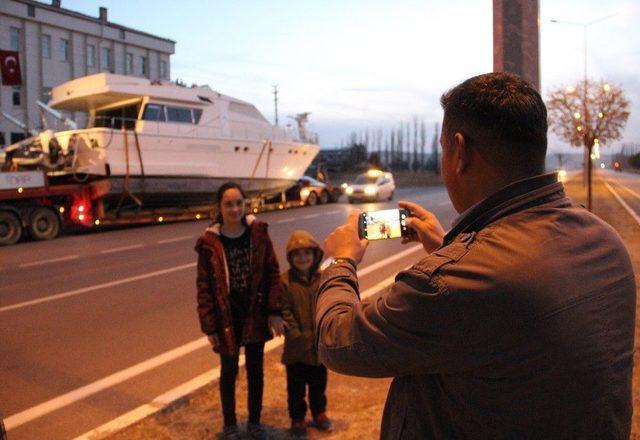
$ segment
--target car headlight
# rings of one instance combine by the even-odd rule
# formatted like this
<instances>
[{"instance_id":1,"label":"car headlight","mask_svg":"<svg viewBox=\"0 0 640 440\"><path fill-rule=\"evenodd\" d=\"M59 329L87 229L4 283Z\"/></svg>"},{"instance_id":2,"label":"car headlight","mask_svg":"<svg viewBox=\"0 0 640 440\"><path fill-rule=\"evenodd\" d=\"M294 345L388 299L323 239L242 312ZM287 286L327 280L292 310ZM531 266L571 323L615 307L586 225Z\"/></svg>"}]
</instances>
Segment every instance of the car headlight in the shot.
<instances>
[{"instance_id":1,"label":"car headlight","mask_svg":"<svg viewBox=\"0 0 640 440\"><path fill-rule=\"evenodd\" d=\"M310 190L306 188L305 188L300 191L300 193L301 197L305 198L309 196L310 192Z\"/></svg>"},{"instance_id":2,"label":"car headlight","mask_svg":"<svg viewBox=\"0 0 640 440\"><path fill-rule=\"evenodd\" d=\"M354 191L352 187L348 186L347 186L345 190L345 192L348 196L349 195L353 194Z\"/></svg>"},{"instance_id":3,"label":"car headlight","mask_svg":"<svg viewBox=\"0 0 640 440\"><path fill-rule=\"evenodd\" d=\"M377 193L377 188L374 186L370 185L365 187L364 191L366 195L376 195Z\"/></svg>"}]
</instances>

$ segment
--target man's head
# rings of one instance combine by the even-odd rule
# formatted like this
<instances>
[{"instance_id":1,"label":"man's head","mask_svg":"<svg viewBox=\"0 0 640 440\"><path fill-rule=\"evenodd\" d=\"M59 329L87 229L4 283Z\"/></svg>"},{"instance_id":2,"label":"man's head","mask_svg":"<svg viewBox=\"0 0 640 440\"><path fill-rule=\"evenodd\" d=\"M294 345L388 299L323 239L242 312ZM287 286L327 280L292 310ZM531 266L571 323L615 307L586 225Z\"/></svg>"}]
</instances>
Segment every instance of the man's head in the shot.
<instances>
[{"instance_id":1,"label":"man's head","mask_svg":"<svg viewBox=\"0 0 640 440\"><path fill-rule=\"evenodd\" d=\"M539 93L525 81L515 75L506 73L490 73L470 78L442 95L441 102L444 112L441 144L443 149L442 164L443 177L453 204L458 212L462 212L475 203L509 183L544 172L547 143L547 115L546 108Z\"/></svg>"}]
</instances>

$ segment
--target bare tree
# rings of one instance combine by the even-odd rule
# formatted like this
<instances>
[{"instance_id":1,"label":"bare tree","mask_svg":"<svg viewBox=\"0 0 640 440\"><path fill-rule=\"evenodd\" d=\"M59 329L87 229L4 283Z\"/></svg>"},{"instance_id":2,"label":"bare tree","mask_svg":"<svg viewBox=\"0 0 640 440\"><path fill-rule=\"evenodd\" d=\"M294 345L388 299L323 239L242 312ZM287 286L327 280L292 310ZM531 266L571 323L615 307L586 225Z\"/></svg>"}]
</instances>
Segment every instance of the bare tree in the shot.
<instances>
[{"instance_id":1,"label":"bare tree","mask_svg":"<svg viewBox=\"0 0 640 440\"><path fill-rule=\"evenodd\" d=\"M592 210L592 154L601 146L621 138L623 129L629 117L628 102L621 88L602 81L596 82L586 80L575 85L551 91L547 100L548 118L553 132L573 146L585 148L588 186L587 209Z\"/></svg>"}]
</instances>

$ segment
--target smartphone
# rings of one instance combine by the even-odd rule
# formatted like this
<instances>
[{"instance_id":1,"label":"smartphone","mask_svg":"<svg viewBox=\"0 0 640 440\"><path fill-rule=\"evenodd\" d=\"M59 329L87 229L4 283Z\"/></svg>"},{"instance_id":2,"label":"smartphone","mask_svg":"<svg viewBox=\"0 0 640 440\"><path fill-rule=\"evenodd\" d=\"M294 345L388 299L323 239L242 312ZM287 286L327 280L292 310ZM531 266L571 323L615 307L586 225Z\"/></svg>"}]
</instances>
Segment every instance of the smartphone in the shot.
<instances>
[{"instance_id":1,"label":"smartphone","mask_svg":"<svg viewBox=\"0 0 640 440\"><path fill-rule=\"evenodd\" d=\"M386 210L367 212L362 213L359 220L359 237L369 240L377 240L393 238L400 238L409 234L406 224L406 220L409 216L409 212L404 209L389 209Z\"/></svg>"}]
</instances>

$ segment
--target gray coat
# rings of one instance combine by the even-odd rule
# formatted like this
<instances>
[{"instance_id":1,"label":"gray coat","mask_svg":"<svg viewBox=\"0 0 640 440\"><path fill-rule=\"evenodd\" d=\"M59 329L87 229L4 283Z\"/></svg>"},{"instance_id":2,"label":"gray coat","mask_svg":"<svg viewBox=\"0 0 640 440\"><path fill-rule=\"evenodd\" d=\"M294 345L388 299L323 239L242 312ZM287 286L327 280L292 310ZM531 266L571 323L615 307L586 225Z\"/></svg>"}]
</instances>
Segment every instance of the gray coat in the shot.
<instances>
[{"instance_id":1,"label":"gray coat","mask_svg":"<svg viewBox=\"0 0 640 440\"><path fill-rule=\"evenodd\" d=\"M610 226L566 198L561 184L555 181L555 175L544 175L512 184L477 205L459 221L447 235L442 247L399 275L390 290L360 302L356 274L348 264L336 264L324 271L317 297L316 331L319 357L326 366L341 373L369 377L394 377L386 402L380 437L384 439L518 438L547 439L563 438L624 439L629 437L632 409L631 398L636 288L630 258L619 236Z\"/></svg>"}]
</instances>

